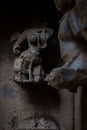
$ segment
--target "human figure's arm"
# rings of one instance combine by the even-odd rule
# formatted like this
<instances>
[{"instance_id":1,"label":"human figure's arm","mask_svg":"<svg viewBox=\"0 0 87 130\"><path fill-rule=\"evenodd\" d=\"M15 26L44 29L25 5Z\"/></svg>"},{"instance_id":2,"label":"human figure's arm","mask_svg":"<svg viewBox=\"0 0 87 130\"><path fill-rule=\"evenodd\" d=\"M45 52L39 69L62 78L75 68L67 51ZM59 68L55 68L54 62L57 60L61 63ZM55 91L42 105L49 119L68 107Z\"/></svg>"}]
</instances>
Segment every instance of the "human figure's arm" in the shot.
<instances>
[{"instance_id":1,"label":"human figure's arm","mask_svg":"<svg viewBox=\"0 0 87 130\"><path fill-rule=\"evenodd\" d=\"M47 80L49 85L55 89L61 89L65 88L70 90L70 89L83 85L85 85L87 81L87 70L77 70L65 68L63 68L59 67L61 68L56 68L52 70L50 74L48 75Z\"/></svg>"}]
</instances>

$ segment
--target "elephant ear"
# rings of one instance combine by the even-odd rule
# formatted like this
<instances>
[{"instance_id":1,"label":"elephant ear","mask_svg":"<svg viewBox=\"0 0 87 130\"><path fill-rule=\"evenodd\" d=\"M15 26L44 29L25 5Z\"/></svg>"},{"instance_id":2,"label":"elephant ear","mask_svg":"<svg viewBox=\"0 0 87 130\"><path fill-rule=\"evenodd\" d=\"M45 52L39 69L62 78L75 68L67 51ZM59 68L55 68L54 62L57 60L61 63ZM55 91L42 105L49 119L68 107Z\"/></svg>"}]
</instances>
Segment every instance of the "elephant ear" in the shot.
<instances>
[{"instance_id":1,"label":"elephant ear","mask_svg":"<svg viewBox=\"0 0 87 130\"><path fill-rule=\"evenodd\" d=\"M45 28L45 31L49 34L49 38L53 35L54 31L54 30L49 28Z\"/></svg>"},{"instance_id":2,"label":"elephant ear","mask_svg":"<svg viewBox=\"0 0 87 130\"><path fill-rule=\"evenodd\" d=\"M14 42L15 43L13 48L13 52L16 54L21 54L19 53L25 49L21 50L23 49L21 49L23 45L24 48L23 43L25 44L25 42L23 41L27 40L28 35L30 34L30 30L25 30L27 31L22 32L19 36ZM29 48L29 47L28 46L28 48Z\"/></svg>"}]
</instances>

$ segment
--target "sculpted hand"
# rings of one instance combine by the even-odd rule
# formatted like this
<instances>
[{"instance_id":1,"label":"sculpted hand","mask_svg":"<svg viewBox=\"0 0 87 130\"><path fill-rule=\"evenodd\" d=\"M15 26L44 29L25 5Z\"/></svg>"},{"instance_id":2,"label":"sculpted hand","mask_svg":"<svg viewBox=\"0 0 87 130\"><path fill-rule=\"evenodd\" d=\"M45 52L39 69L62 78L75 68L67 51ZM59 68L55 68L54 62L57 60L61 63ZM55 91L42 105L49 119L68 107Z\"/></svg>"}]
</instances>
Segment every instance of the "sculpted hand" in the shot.
<instances>
[{"instance_id":1,"label":"sculpted hand","mask_svg":"<svg viewBox=\"0 0 87 130\"><path fill-rule=\"evenodd\" d=\"M47 77L48 85L52 86L54 89L58 89L59 88L61 83L64 81L62 73L62 69L60 68L56 68L54 69L53 69Z\"/></svg>"},{"instance_id":2,"label":"sculpted hand","mask_svg":"<svg viewBox=\"0 0 87 130\"><path fill-rule=\"evenodd\" d=\"M54 69L53 69L47 77L48 85L49 85L55 89L68 88L72 85L69 84L73 83L73 81L77 79L77 72L71 69L65 68L56 68Z\"/></svg>"}]
</instances>

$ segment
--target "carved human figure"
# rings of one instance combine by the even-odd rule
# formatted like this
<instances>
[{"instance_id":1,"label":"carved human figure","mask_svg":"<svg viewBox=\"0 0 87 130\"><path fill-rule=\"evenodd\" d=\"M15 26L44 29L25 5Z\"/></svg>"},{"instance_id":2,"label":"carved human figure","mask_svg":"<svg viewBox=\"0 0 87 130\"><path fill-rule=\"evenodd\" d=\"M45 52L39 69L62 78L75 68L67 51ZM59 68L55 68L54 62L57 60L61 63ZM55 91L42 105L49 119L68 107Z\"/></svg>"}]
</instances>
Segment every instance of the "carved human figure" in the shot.
<instances>
[{"instance_id":1,"label":"carved human figure","mask_svg":"<svg viewBox=\"0 0 87 130\"><path fill-rule=\"evenodd\" d=\"M79 22L79 20L77 14L76 9L71 9L71 6L69 6L70 3L66 0L61 0L61 4L59 6L58 3L59 0L56 0L57 8L59 10L62 12L66 9L64 8L63 7L65 1L65 5L68 5L68 7L65 14L60 21L60 23L58 35L59 41L60 43L61 57L63 61L63 65L52 70L47 78L48 82L48 84L52 86L53 88L57 89L62 88L66 88L70 89L79 85L85 85L87 81L86 82L87 78L87 44L83 36L79 35L81 34L81 28ZM72 0L70 1L73 2ZM62 9L61 7L62 4Z\"/></svg>"},{"instance_id":2,"label":"carved human figure","mask_svg":"<svg viewBox=\"0 0 87 130\"><path fill-rule=\"evenodd\" d=\"M45 74L42 66L42 59L40 51L44 49L45 48L46 48L48 40L49 40L53 33L53 30L48 28L42 28L38 29L30 29L23 32L19 37L15 43L14 48L13 46L13 51L15 54L19 54L19 58L18 56L14 63L14 69L15 75L14 80L17 82L23 83L30 82L37 82L44 79ZM26 40L27 38L28 44L28 49L22 52L20 51L24 40Z\"/></svg>"}]
</instances>

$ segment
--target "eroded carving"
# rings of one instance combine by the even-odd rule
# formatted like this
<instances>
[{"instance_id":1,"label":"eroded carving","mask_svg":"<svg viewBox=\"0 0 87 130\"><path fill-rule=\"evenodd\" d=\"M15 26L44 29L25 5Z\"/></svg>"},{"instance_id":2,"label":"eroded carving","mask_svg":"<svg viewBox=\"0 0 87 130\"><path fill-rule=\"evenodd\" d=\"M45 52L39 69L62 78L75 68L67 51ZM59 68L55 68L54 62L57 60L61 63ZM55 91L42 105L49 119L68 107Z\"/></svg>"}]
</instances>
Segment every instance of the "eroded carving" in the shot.
<instances>
[{"instance_id":1,"label":"eroded carving","mask_svg":"<svg viewBox=\"0 0 87 130\"><path fill-rule=\"evenodd\" d=\"M50 118L52 117L49 118L41 116L42 117L30 117L26 119L20 120L18 122L18 126L15 127L18 129L44 129L53 130L54 129L59 130L59 125L57 121L52 119Z\"/></svg>"},{"instance_id":2,"label":"eroded carving","mask_svg":"<svg viewBox=\"0 0 87 130\"><path fill-rule=\"evenodd\" d=\"M47 47L48 41L51 37L53 33L53 30L48 28L43 28L39 29L30 29L23 32L19 37L15 43L13 48L13 52L17 55L19 56L15 59L14 65L14 69L15 75L14 80L17 82L21 83L38 82L44 80L45 74L44 70L42 66L42 62L41 51ZM28 43L28 48L22 52L21 51L21 47L24 43L22 42L25 40L27 39Z\"/></svg>"},{"instance_id":3,"label":"eroded carving","mask_svg":"<svg viewBox=\"0 0 87 130\"><path fill-rule=\"evenodd\" d=\"M79 85L86 85L87 75L87 49L86 37L85 39L84 35L81 35L82 29L80 25L80 24L77 12L75 8L72 8L72 10L70 5L70 9L68 5L68 7L65 14L60 21L60 25L58 35L59 40L60 44L61 55L63 62L64 62L62 66L54 69L52 71L47 78L48 82L52 87L56 89L61 88L66 88L70 89ZM58 3L60 3L59 0L56 0L57 8L59 10L62 12L66 9L62 6L64 6L64 2L68 4L68 1L62 0L61 0L61 4ZM71 1L72 3L72 0Z\"/></svg>"}]
</instances>

